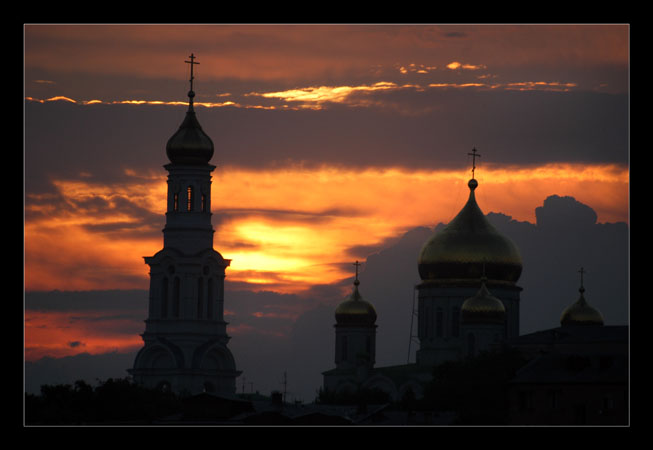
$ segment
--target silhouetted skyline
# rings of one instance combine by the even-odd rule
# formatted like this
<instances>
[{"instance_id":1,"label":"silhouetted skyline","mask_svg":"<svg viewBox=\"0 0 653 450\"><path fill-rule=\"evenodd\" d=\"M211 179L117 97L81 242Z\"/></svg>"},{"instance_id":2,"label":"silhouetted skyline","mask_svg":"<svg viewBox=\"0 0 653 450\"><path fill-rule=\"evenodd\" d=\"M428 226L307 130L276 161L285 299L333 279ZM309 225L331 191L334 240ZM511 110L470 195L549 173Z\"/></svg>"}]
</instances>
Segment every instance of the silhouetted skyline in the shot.
<instances>
[{"instance_id":1,"label":"silhouetted skyline","mask_svg":"<svg viewBox=\"0 0 653 450\"><path fill-rule=\"evenodd\" d=\"M628 78L628 26L227 26L133 27L28 25L25 29L25 196L26 360L89 353L88 361L122 357L140 346L149 277L141 257L160 249L165 203L165 143L176 130L184 110L188 73L177 69L191 52L201 58L196 77L196 110L203 128L215 143L213 190L214 248L233 261L226 278L225 314L238 366L258 390L269 391L285 370L304 400L309 400L313 378L333 365L333 310L351 286L350 262L361 259L361 293L378 308L378 364L405 363L409 336L411 289L417 277L416 260L419 248L435 225L448 222L462 206L472 165L468 154L475 146L483 156L476 161L479 205L501 231L515 239L524 257L521 333L557 326L555 319L576 296L577 268L586 267L586 295L610 323L628 323L628 224L629 215ZM157 36L157 42L142 46L144 36ZM265 41L266 57L259 51Z\"/></svg>"}]
</instances>

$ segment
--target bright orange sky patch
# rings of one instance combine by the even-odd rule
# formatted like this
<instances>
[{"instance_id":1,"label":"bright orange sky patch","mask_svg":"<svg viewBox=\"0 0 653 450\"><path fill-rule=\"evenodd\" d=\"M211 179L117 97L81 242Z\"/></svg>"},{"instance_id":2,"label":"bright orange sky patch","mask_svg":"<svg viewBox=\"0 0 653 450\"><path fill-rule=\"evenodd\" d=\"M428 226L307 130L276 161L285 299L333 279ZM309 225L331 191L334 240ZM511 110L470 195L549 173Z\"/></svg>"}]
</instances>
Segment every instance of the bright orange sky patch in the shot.
<instances>
[{"instance_id":1,"label":"bright orange sky patch","mask_svg":"<svg viewBox=\"0 0 653 450\"><path fill-rule=\"evenodd\" d=\"M142 346L142 340L138 333L131 334L120 331L120 327L125 324L133 325L133 319L126 319L115 318L105 321L103 317L104 312L80 312L26 311L24 324L25 352L25 359L29 361L36 360L44 356L57 357L71 356L83 352L91 354L100 354L112 351L125 351L136 350Z\"/></svg>"},{"instance_id":2,"label":"bright orange sky patch","mask_svg":"<svg viewBox=\"0 0 653 450\"><path fill-rule=\"evenodd\" d=\"M377 245L416 226L433 226L450 221L462 207L468 196L467 181L470 175L456 171L411 171L404 169L339 169L331 167L311 170L300 168L258 171L224 166L214 172L212 200L215 227L214 248L233 262L227 272L229 281L242 281L284 293L297 292L314 284L332 283L352 275L341 271L338 265L355 259L364 260L367 254L355 254L352 247ZM162 248L166 191L165 172L158 177L134 178L134 182L118 185L98 185L82 180L54 182L62 195L74 205L84 205L94 199L102 199L108 206L102 209L81 208L61 210L51 207L43 211L40 219L28 220L25 225L26 290L79 290L129 288L148 289L148 269L141 257L153 255ZM614 165L574 165L567 164L527 168L494 168L488 165L476 171L479 187L475 193L483 213L500 212L520 221L535 222L535 210L549 195L571 196L593 208L597 213L599 222L628 221L628 170ZM122 198L140 205L158 219L158 223L140 223L143 219L111 205ZM110 232L98 225L116 223L131 224L126 228ZM26 208L45 208L41 205L30 206L29 197Z\"/></svg>"}]
</instances>

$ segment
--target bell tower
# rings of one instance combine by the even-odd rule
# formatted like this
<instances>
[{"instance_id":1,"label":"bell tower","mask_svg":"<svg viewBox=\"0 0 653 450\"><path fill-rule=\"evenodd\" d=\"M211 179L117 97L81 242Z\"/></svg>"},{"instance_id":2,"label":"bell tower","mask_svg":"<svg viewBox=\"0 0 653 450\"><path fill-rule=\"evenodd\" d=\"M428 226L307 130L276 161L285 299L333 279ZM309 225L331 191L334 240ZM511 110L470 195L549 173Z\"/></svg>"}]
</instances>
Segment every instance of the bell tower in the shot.
<instances>
[{"instance_id":1,"label":"bell tower","mask_svg":"<svg viewBox=\"0 0 653 450\"><path fill-rule=\"evenodd\" d=\"M216 167L208 163L214 152L213 141L203 131L195 114L193 100L195 95L193 88L195 56L190 54L190 76L189 105L184 119L178 130L168 141L166 151L170 163L163 167L168 171L166 224L163 230L163 249L153 256L144 258L150 269L149 303L145 331L142 335L144 346L136 356L133 369L129 370L135 381L148 387L170 390L183 395L192 395L203 392L235 394L235 378L241 373L236 370L234 358L227 346L229 340L223 315L225 270L231 262L213 249L213 230L211 222L211 173Z\"/></svg>"}]
</instances>

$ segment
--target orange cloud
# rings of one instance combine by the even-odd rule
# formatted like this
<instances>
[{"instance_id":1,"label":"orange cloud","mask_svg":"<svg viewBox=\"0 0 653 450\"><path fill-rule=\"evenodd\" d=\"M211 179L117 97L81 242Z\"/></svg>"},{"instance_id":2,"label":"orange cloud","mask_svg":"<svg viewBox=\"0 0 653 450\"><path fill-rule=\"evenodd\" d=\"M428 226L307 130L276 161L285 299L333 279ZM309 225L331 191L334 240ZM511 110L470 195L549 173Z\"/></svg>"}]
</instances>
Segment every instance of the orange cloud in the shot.
<instances>
[{"instance_id":1,"label":"orange cloud","mask_svg":"<svg viewBox=\"0 0 653 450\"><path fill-rule=\"evenodd\" d=\"M496 89L511 90L530 91L535 90L559 92L566 92L574 88L578 87L578 83L544 82L543 81L537 82L528 81L526 82L500 83L430 83L427 87L436 88L473 88Z\"/></svg>"},{"instance_id":2,"label":"orange cloud","mask_svg":"<svg viewBox=\"0 0 653 450\"><path fill-rule=\"evenodd\" d=\"M277 92L261 93L250 93L249 95L260 96L266 98L276 98L291 102L302 102L308 108L316 108L320 105L326 102L341 103L346 103L353 94L361 92L370 92L382 90L393 90L402 88L393 82L378 82L371 85L351 86L330 86L310 87Z\"/></svg>"},{"instance_id":3,"label":"orange cloud","mask_svg":"<svg viewBox=\"0 0 653 450\"><path fill-rule=\"evenodd\" d=\"M241 101L228 100L219 102L194 101L196 107L214 108L229 107L259 109L321 109L328 103L342 104L361 106L380 105L363 94L373 94L377 92L384 92L410 89L416 92L424 92L426 88L465 88L515 90L527 91L534 90L565 92L578 87L577 83L571 82L522 81L518 82L502 83L471 82L461 83L439 83L435 82L423 85L415 84L399 84L387 81L381 81L368 85L311 86L281 91L265 92L251 92L243 95ZM126 104L131 105L149 105L182 106L188 105L186 101L140 100L142 99L116 100L76 100L69 97L57 96L46 99L40 99L26 96L25 100L42 103L58 101L64 101L84 106L101 104L108 105ZM402 67L398 70L402 73L414 72L425 74L436 67L417 66L408 68ZM282 102L277 104L250 104L252 98L275 100ZM458 68L476 70L485 66L462 65L454 61L449 68ZM220 93L219 97L233 95L228 93ZM476 77L482 79L490 78L490 75Z\"/></svg>"},{"instance_id":4,"label":"orange cloud","mask_svg":"<svg viewBox=\"0 0 653 450\"><path fill-rule=\"evenodd\" d=\"M310 170L298 168L258 171L225 166L214 174L213 212L217 223L213 247L231 261L227 282L247 282L276 292L296 293L312 285L336 282L351 275L340 268L342 263L367 257L352 248L377 245L413 227L450 221L466 201L469 192L466 184L469 176L458 171L432 170L413 171L398 168L353 170L328 167ZM80 180L72 181L60 180L55 183L69 207L61 208L46 199L27 198L25 232L25 285L28 290L75 290L129 288L148 289L148 270L141 257L152 255L161 249L166 191L165 174L156 177L134 180L132 184L99 186ZM611 165L551 165L529 168L485 166L476 172L480 187L475 191L483 212L503 212L516 220L535 222L534 210L551 194L569 195L590 206L597 212L599 222L628 221L628 169ZM125 198L146 206L146 210L125 207ZM102 208L90 207L102 198Z\"/></svg>"},{"instance_id":5,"label":"orange cloud","mask_svg":"<svg viewBox=\"0 0 653 450\"><path fill-rule=\"evenodd\" d=\"M482 60L486 64L498 65L567 63L583 65L592 64L604 65L628 63L629 25L609 25L380 25L228 25L25 25L25 64L27 69L36 68L50 70L152 77L183 78L186 73L178 69L180 62L179 49L194 49L202 64L196 68L201 76L246 79L288 80L292 78L309 79L327 74L334 75L366 70L376 64L392 65L409 55L411 60L432 59L435 45L442 61L453 61L463 52L469 60ZM445 45L441 45L442 39L446 35L458 34L463 38L447 39Z\"/></svg>"},{"instance_id":6,"label":"orange cloud","mask_svg":"<svg viewBox=\"0 0 653 450\"><path fill-rule=\"evenodd\" d=\"M91 354L100 354L113 351L127 352L136 350L142 346L142 340L138 333L142 331L142 318L107 318L103 317L104 312L59 312L26 310L25 315L24 328L25 360L34 361L44 356L57 357L71 356L83 352ZM125 332L125 329L133 329L133 332Z\"/></svg>"},{"instance_id":7,"label":"orange cloud","mask_svg":"<svg viewBox=\"0 0 653 450\"><path fill-rule=\"evenodd\" d=\"M90 100L76 100L62 96L57 96L43 100L31 97L26 97L26 101L32 101L42 103L56 101L65 101L81 105L94 105L98 104L111 105L123 104L136 105L155 105L178 106L188 106L188 101L171 101L149 100L127 100L105 101L96 99ZM224 102L194 102L194 106L200 106L209 108L229 106L248 107L253 107L251 106L243 106L231 101L226 101Z\"/></svg>"},{"instance_id":8,"label":"orange cloud","mask_svg":"<svg viewBox=\"0 0 653 450\"><path fill-rule=\"evenodd\" d=\"M486 68L486 66L485 65L481 65L463 64L459 62L455 61L446 65L447 68L451 70L456 70L461 68L465 70L478 70Z\"/></svg>"}]
</instances>

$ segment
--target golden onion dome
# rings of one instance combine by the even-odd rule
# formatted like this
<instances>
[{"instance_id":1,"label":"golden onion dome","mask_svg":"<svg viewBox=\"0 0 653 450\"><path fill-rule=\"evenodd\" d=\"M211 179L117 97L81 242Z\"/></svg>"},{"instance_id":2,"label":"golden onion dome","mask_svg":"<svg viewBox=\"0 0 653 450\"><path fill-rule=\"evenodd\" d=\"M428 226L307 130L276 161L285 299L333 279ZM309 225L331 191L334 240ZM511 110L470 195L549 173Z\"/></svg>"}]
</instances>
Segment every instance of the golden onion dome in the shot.
<instances>
[{"instance_id":1,"label":"golden onion dome","mask_svg":"<svg viewBox=\"0 0 653 450\"><path fill-rule=\"evenodd\" d=\"M461 308L461 318L462 322L467 324L474 323L491 323L502 324L505 320L505 308L502 301L492 295L485 285L486 279L482 278L480 288L476 295L465 300Z\"/></svg>"},{"instance_id":2,"label":"golden onion dome","mask_svg":"<svg viewBox=\"0 0 653 450\"><path fill-rule=\"evenodd\" d=\"M377 317L376 311L372 304L364 300L358 290L359 281L357 278L354 282L354 288L352 293L346 300L339 304L335 311L335 317L338 325L374 325Z\"/></svg>"},{"instance_id":3,"label":"golden onion dome","mask_svg":"<svg viewBox=\"0 0 653 450\"><path fill-rule=\"evenodd\" d=\"M443 229L432 236L423 246L418 261L418 268L421 279L427 281L479 280L485 266L485 274L490 282L515 284L522 272L522 260L518 248L510 238L501 234L487 219L476 202L474 191L479 183L473 178L468 182L470 194L467 202L455 218Z\"/></svg>"},{"instance_id":4,"label":"golden onion dome","mask_svg":"<svg viewBox=\"0 0 653 450\"><path fill-rule=\"evenodd\" d=\"M581 287L579 288L580 296L578 300L566 308L561 315L560 321L562 326L571 325L604 325L603 315L595 308L588 304L583 294L585 290L581 282Z\"/></svg>"}]
</instances>

